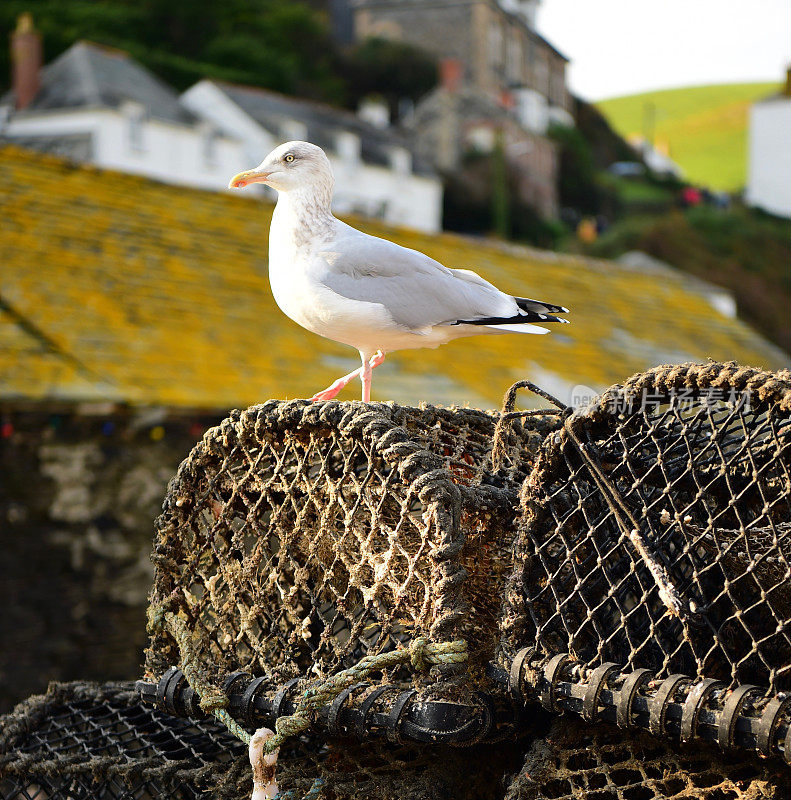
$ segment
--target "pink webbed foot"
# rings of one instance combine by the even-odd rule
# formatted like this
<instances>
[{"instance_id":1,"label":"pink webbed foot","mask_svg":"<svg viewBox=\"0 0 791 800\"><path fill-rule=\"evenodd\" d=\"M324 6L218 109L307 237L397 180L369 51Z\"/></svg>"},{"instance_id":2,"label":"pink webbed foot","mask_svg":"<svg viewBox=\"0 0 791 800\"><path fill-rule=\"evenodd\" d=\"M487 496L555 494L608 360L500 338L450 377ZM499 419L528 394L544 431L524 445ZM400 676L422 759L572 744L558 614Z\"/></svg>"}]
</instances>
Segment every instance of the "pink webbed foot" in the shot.
<instances>
[{"instance_id":1,"label":"pink webbed foot","mask_svg":"<svg viewBox=\"0 0 791 800\"><path fill-rule=\"evenodd\" d=\"M342 379L338 379L329 387L315 394L310 398L312 402L326 401L334 399L346 385L348 383Z\"/></svg>"},{"instance_id":2,"label":"pink webbed foot","mask_svg":"<svg viewBox=\"0 0 791 800\"><path fill-rule=\"evenodd\" d=\"M326 389L316 393L311 399L312 402L333 400L349 382L360 374L362 367L358 369L336 380Z\"/></svg>"}]
</instances>

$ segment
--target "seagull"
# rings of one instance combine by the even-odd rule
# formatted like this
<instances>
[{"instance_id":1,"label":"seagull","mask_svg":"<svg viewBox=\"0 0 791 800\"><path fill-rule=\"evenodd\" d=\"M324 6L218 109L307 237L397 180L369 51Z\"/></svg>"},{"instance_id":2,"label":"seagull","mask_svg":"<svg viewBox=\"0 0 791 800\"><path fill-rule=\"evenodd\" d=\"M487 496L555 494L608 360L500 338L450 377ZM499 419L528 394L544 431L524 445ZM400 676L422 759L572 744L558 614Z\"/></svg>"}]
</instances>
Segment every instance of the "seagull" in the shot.
<instances>
[{"instance_id":1,"label":"seagull","mask_svg":"<svg viewBox=\"0 0 791 800\"><path fill-rule=\"evenodd\" d=\"M423 253L362 232L335 218L331 211L334 179L329 159L320 147L304 141L289 141L275 148L256 168L234 175L228 188L240 188L260 182L277 190L278 197L271 223L269 241L269 276L274 299L285 315L309 331L359 350L362 365L310 398L314 401L332 400L355 377L362 379L362 402L370 402L372 370L382 364L386 353L402 349L433 348L455 339L478 334L547 334L543 323L568 323L555 315L569 312L565 307L506 294L470 270L448 268Z\"/></svg>"}]
</instances>

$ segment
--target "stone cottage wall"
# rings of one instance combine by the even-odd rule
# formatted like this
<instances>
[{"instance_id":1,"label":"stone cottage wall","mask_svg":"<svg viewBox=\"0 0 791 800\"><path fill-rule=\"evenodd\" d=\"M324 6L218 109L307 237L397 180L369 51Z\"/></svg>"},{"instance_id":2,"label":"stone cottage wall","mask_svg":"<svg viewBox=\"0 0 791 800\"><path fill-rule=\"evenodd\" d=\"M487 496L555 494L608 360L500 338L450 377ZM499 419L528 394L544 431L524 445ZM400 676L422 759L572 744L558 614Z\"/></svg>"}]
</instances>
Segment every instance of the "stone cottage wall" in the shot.
<instances>
[{"instance_id":1,"label":"stone cottage wall","mask_svg":"<svg viewBox=\"0 0 791 800\"><path fill-rule=\"evenodd\" d=\"M205 428L219 421L219 417L168 415L161 411L133 412L84 407L17 408L0 405L0 644L0 713L32 692L44 691L49 680L94 679L132 679L138 676L145 639L145 605L153 573L149 557L153 521L160 509L167 482Z\"/></svg>"}]
</instances>

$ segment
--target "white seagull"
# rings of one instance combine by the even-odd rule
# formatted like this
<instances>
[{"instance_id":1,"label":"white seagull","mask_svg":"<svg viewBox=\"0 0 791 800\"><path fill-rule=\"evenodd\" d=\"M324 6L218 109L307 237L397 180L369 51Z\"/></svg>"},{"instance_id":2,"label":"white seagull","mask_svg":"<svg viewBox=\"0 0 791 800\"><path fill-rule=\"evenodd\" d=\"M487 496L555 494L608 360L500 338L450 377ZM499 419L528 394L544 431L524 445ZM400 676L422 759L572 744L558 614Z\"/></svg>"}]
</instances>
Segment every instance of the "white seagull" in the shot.
<instances>
[{"instance_id":1,"label":"white seagull","mask_svg":"<svg viewBox=\"0 0 791 800\"><path fill-rule=\"evenodd\" d=\"M370 402L372 370L383 362L387 352L403 349L435 347L460 337L481 334L519 333L546 334L548 329L531 323L568 322L553 315L568 312L563 306L507 295L469 269L449 269L425 254L364 233L335 218L331 212L334 178L329 160L321 148L305 141L290 141L277 147L254 169L235 175L228 188L242 188L253 183L264 183L279 192L269 235L269 276L275 302L289 318L316 334L358 349L363 365L313 396L312 401L331 400L357 375L362 379L362 401Z\"/></svg>"}]
</instances>

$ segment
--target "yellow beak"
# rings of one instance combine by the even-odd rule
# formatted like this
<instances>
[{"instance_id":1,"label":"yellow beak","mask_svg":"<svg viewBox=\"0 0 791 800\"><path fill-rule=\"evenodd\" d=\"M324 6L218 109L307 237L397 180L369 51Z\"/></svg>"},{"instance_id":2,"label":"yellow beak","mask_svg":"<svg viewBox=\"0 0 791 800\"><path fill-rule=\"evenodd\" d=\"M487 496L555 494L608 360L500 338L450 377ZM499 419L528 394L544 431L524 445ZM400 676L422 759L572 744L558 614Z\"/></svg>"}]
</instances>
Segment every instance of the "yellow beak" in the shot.
<instances>
[{"instance_id":1,"label":"yellow beak","mask_svg":"<svg viewBox=\"0 0 791 800\"><path fill-rule=\"evenodd\" d=\"M233 177L228 184L228 188L243 188L249 184L266 181L271 173L269 172L258 172L254 170L249 170L238 174Z\"/></svg>"}]
</instances>

